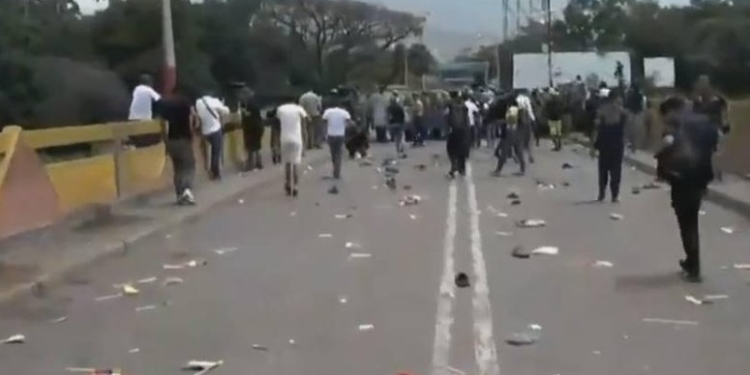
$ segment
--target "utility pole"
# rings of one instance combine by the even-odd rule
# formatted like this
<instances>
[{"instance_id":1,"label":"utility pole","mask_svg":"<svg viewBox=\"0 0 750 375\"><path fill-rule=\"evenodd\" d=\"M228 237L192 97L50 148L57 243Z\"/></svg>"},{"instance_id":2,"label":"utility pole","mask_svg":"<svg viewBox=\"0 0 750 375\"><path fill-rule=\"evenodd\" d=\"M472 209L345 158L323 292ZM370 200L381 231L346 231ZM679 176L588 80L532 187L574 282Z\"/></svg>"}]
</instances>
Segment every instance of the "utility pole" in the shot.
<instances>
[{"instance_id":1,"label":"utility pole","mask_svg":"<svg viewBox=\"0 0 750 375\"><path fill-rule=\"evenodd\" d=\"M508 41L509 15L509 0L503 0L503 30L501 43L498 43L496 50L496 70L497 82L498 86L497 89L499 90L502 88L501 83L501 51L500 46Z\"/></svg>"},{"instance_id":2,"label":"utility pole","mask_svg":"<svg viewBox=\"0 0 750 375\"><path fill-rule=\"evenodd\" d=\"M553 86L552 58L552 27L551 4L551 0L542 0L545 1L546 11L547 40L547 61L548 73L549 87Z\"/></svg>"},{"instance_id":3,"label":"utility pole","mask_svg":"<svg viewBox=\"0 0 750 375\"><path fill-rule=\"evenodd\" d=\"M164 63L163 71L162 92L164 94L171 94L176 84L176 63L174 41L172 15L171 4L171 0L162 0L162 28Z\"/></svg>"},{"instance_id":4,"label":"utility pole","mask_svg":"<svg viewBox=\"0 0 750 375\"><path fill-rule=\"evenodd\" d=\"M515 11L516 15L516 27L514 33L514 35L518 35L520 31L521 8L521 0L516 0L516 7Z\"/></svg>"}]
</instances>

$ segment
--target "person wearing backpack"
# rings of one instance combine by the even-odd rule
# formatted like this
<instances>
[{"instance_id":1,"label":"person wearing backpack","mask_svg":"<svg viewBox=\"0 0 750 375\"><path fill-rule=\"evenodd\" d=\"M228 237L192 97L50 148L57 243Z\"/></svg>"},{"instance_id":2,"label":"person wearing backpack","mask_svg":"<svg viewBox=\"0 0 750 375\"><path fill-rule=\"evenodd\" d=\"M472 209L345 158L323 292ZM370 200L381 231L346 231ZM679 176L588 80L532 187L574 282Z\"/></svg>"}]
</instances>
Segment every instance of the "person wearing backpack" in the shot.
<instances>
[{"instance_id":1,"label":"person wearing backpack","mask_svg":"<svg viewBox=\"0 0 750 375\"><path fill-rule=\"evenodd\" d=\"M709 183L714 179L712 159L718 145L718 132L708 116L698 114L686 109L687 105L682 98L672 97L661 103L659 111L664 121L666 129L663 139L663 148L656 153L658 178L667 182L671 187L671 201L678 223L686 258L678 263L687 282L701 282L699 224L699 211Z\"/></svg>"},{"instance_id":2,"label":"person wearing backpack","mask_svg":"<svg viewBox=\"0 0 750 375\"><path fill-rule=\"evenodd\" d=\"M223 119L230 114L230 110L222 101L210 95L205 95L197 100L195 104L196 111L200 124L201 133L210 148L209 157L209 168L211 180L221 180L221 163L223 152L223 133L222 129Z\"/></svg>"},{"instance_id":3,"label":"person wearing backpack","mask_svg":"<svg viewBox=\"0 0 750 375\"><path fill-rule=\"evenodd\" d=\"M603 99L602 105L597 112L595 120L594 150L598 151L598 165L599 189L598 202L604 202L608 182L610 188L612 203L619 203L619 197L624 147L625 129L628 117L620 102L620 97L612 90L607 97Z\"/></svg>"},{"instance_id":4,"label":"person wearing backpack","mask_svg":"<svg viewBox=\"0 0 750 375\"><path fill-rule=\"evenodd\" d=\"M524 158L524 139L519 131L519 127L523 110L519 106L516 98L512 97L509 100L509 105L505 117L505 121L501 128L501 140L495 151L495 155L498 159L498 163L493 175L499 177L506 162L510 158L514 156L519 164L520 170L516 175L522 177L525 173L526 162Z\"/></svg>"},{"instance_id":5,"label":"person wearing backpack","mask_svg":"<svg viewBox=\"0 0 750 375\"><path fill-rule=\"evenodd\" d=\"M457 172L463 176L466 174L466 161L469 156L471 137L469 122L469 110L462 99L457 92L450 92L451 100L446 110L446 121L448 126L448 130L446 146L451 165L450 171L448 174L449 178L454 178Z\"/></svg>"}]
</instances>

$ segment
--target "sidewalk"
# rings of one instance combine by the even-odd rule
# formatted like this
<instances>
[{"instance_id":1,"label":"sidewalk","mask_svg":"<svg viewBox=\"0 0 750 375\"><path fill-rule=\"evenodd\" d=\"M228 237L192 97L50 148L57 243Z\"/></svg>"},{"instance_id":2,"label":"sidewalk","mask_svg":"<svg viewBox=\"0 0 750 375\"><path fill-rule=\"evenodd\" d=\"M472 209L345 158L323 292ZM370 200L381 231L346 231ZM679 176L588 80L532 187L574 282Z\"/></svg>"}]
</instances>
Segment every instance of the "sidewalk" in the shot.
<instances>
[{"instance_id":1,"label":"sidewalk","mask_svg":"<svg viewBox=\"0 0 750 375\"><path fill-rule=\"evenodd\" d=\"M230 173L219 183L210 181L197 185L196 192L197 205L188 207L179 207L174 204L174 197L171 189L140 198L120 203L112 207L111 214L97 220L80 223L62 224L34 235L11 239L0 243L0 302L28 292L43 294L45 284L53 282L80 268L107 257L125 254L135 242L148 236L165 230L178 224L195 218L222 203L236 199L249 190L260 188L279 181L282 176L281 166L268 165L264 170L245 174ZM325 151L310 150L305 161L306 165L316 166L327 160Z\"/></svg>"},{"instance_id":2,"label":"sidewalk","mask_svg":"<svg viewBox=\"0 0 750 375\"><path fill-rule=\"evenodd\" d=\"M712 202L722 207L736 212L750 219L750 180L734 175L725 174L723 182L714 182L709 186L707 199ZM655 176L656 172L656 162L652 153L641 151L637 151L634 153L626 152L625 157L625 162L645 173ZM584 136L580 134L572 134L570 137L574 142L585 145L589 145L589 140Z\"/></svg>"}]
</instances>

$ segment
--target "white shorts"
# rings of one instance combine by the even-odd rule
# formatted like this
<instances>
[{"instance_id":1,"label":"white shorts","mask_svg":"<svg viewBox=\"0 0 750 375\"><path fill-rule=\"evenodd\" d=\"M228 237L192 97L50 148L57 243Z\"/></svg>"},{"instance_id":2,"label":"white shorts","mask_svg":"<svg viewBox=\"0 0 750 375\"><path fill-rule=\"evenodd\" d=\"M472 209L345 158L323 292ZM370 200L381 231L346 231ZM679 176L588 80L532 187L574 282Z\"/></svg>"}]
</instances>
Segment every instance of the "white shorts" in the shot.
<instances>
[{"instance_id":1,"label":"white shorts","mask_svg":"<svg viewBox=\"0 0 750 375\"><path fill-rule=\"evenodd\" d=\"M282 142L280 146L281 146L281 158L283 163L289 163L297 165L301 164L302 154L302 144L297 142Z\"/></svg>"}]
</instances>

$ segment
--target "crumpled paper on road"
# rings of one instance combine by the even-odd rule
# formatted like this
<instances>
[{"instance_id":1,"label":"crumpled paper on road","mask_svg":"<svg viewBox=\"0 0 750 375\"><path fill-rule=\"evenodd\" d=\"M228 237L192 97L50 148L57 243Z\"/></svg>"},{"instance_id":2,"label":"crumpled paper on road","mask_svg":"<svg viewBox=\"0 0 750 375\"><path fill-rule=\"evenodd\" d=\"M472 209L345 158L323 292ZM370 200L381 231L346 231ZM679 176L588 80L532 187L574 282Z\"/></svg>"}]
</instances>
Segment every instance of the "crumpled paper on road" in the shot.
<instances>
[{"instance_id":1,"label":"crumpled paper on road","mask_svg":"<svg viewBox=\"0 0 750 375\"><path fill-rule=\"evenodd\" d=\"M537 228L544 227L546 226L546 222L544 220L540 219L525 219L517 222L516 225L520 228Z\"/></svg>"}]
</instances>

